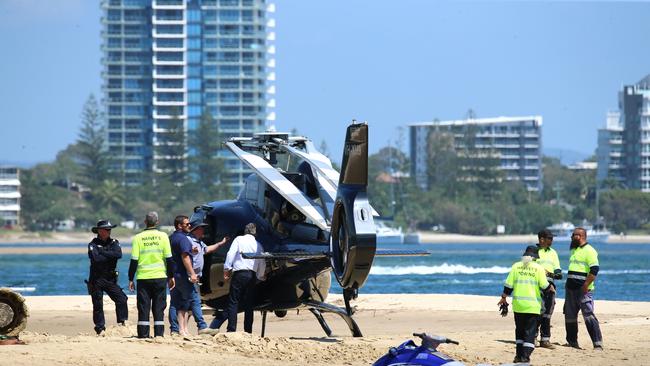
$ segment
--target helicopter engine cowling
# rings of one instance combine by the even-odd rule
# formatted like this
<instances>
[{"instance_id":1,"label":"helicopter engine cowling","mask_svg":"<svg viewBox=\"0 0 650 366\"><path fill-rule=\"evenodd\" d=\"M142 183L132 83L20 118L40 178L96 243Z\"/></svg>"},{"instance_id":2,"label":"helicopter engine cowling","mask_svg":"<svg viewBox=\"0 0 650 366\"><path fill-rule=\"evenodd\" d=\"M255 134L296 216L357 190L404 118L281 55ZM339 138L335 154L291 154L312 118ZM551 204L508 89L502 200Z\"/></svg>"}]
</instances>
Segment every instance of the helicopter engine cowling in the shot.
<instances>
[{"instance_id":1,"label":"helicopter engine cowling","mask_svg":"<svg viewBox=\"0 0 650 366\"><path fill-rule=\"evenodd\" d=\"M372 216L373 211L368 201L366 193L368 181L367 177L368 157L368 124L351 124L347 130L341 170L336 199L333 212L330 239L330 245L332 269L340 285L345 289L358 289L362 287L368 277L376 251L376 229Z\"/></svg>"}]
</instances>

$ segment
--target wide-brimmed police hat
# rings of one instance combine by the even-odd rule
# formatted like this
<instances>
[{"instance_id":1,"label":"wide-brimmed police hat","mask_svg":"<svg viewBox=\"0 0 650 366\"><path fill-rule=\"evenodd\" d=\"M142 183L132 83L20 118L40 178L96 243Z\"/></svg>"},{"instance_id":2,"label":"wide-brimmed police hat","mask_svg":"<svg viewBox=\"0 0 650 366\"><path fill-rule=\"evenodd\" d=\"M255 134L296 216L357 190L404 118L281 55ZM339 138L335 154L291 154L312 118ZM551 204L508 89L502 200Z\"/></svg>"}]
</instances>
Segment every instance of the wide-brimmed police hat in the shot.
<instances>
[{"instance_id":1,"label":"wide-brimmed police hat","mask_svg":"<svg viewBox=\"0 0 650 366\"><path fill-rule=\"evenodd\" d=\"M98 229L111 229L116 227L118 225L114 225L108 220L101 220L97 222L96 226L92 227L91 231L94 233L98 233Z\"/></svg>"},{"instance_id":2,"label":"wide-brimmed police hat","mask_svg":"<svg viewBox=\"0 0 650 366\"><path fill-rule=\"evenodd\" d=\"M531 246L527 246L523 256L529 256L535 258L539 258L538 249L538 247L537 246L529 245Z\"/></svg>"},{"instance_id":3,"label":"wide-brimmed police hat","mask_svg":"<svg viewBox=\"0 0 650 366\"><path fill-rule=\"evenodd\" d=\"M196 229L200 227L205 227L209 226L209 225L203 222L199 221L193 221L195 222L190 222L190 232L195 230Z\"/></svg>"}]
</instances>

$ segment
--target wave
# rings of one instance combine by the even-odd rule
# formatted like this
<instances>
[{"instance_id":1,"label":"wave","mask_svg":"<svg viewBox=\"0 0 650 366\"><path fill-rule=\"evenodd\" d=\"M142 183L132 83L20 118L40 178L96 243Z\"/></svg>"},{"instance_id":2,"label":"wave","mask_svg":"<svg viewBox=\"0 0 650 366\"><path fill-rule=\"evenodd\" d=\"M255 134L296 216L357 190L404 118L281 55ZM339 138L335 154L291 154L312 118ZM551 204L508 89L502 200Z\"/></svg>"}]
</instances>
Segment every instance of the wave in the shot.
<instances>
[{"instance_id":1,"label":"wave","mask_svg":"<svg viewBox=\"0 0 650 366\"><path fill-rule=\"evenodd\" d=\"M452 264L445 263L435 266L373 266L371 269L370 274L375 275L418 275L441 274L477 274L481 273L506 274L510 271L510 267L493 266L491 267L473 267L460 264Z\"/></svg>"},{"instance_id":2,"label":"wave","mask_svg":"<svg viewBox=\"0 0 650 366\"><path fill-rule=\"evenodd\" d=\"M373 266L369 274L376 275L392 275L396 276L405 275L419 275L442 274L479 274L483 273L500 274L506 274L510 271L510 267L493 266L491 267L475 267L458 264L451 264L445 263L435 266ZM623 274L650 274L650 269L626 269L624 270L602 270L598 274L614 275Z\"/></svg>"},{"instance_id":3,"label":"wave","mask_svg":"<svg viewBox=\"0 0 650 366\"><path fill-rule=\"evenodd\" d=\"M6 287L13 291L18 292L32 292L36 291L36 287Z\"/></svg>"}]
</instances>

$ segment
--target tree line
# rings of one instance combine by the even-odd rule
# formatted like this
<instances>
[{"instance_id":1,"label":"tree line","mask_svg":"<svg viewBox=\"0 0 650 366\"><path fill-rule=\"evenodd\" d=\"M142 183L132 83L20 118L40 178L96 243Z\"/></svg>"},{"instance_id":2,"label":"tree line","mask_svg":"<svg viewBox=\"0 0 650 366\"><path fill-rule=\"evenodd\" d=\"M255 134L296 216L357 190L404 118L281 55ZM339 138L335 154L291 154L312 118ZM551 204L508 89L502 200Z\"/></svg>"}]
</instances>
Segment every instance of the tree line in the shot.
<instances>
[{"instance_id":1,"label":"tree line","mask_svg":"<svg viewBox=\"0 0 650 366\"><path fill-rule=\"evenodd\" d=\"M95 97L91 95L84 104L81 115L81 123L77 140L58 153L54 161L50 163L43 163L21 171L21 206L23 226L29 230L51 230L57 222L73 219L78 227L90 227L100 218L109 218L116 222L132 220L139 223L143 213L152 210L171 213L160 217L164 224L169 224L177 213L188 213L194 206L228 197L230 190L222 181L224 169L223 159L219 158L218 152L222 147L218 129L215 122L208 113L204 113L195 129L187 131L181 118L173 117L165 122L165 131L154 148L158 156L165 157L156 162L156 171L145 171L141 177L141 185L124 185L123 169L119 169L119 160L115 159L115 153L107 150L106 124Z\"/></svg>"},{"instance_id":2,"label":"tree line","mask_svg":"<svg viewBox=\"0 0 650 366\"><path fill-rule=\"evenodd\" d=\"M635 231L650 232L650 194L634 190L627 190L611 182L602 184L597 193L595 171L576 171L562 165L558 159L544 156L542 160L543 184L542 192L528 192L523 182L506 180L499 166L498 154L490 151L482 151L475 146L473 131L466 131L462 141L455 141L451 134L434 130L428 135L427 170L427 190L416 185L415 178L404 173L410 172L410 159L404 154L399 140L392 146L385 147L369 157L369 196L372 204L382 216L392 218L397 224L410 230L422 230L443 229L448 232L475 235L495 235L497 225L504 225L507 234L529 234L556 223L567 221L579 224L586 220L592 223L602 218L609 229L615 233Z\"/></svg>"},{"instance_id":3,"label":"tree line","mask_svg":"<svg viewBox=\"0 0 650 366\"><path fill-rule=\"evenodd\" d=\"M398 224L411 230L430 230L436 226L448 232L479 235L495 234L497 225L504 225L508 234L528 234L562 221L581 222L585 219L594 222L600 215L613 232L650 231L650 194L624 189L614 181L607 181L596 191L595 171L573 171L562 165L558 159L543 157L543 188L541 192L528 192L523 182L504 179L496 152L477 148L471 125L460 142L449 134L435 130L429 135L427 166L427 190L419 187L412 176L408 176L410 161L403 151L404 132L400 128L396 140L369 157L369 197L373 206L382 216L392 218ZM204 113L195 129L187 130L182 119L174 117L164 122L165 132L155 147L158 157L155 170L145 170L139 185L124 185L123 168L116 167L113 153L106 150L106 125L95 98L90 96L82 109L81 124L77 141L58 153L54 162L40 164L21 171L21 182L23 226L30 230L51 230L56 222L72 218L79 227L90 227L100 218L109 218L117 222L132 220L138 222L144 212L152 210L171 213L161 216L164 224L171 224L172 217L178 213L186 213L199 204L233 197L233 191L221 180L225 170L223 160L217 154L223 148L216 123L208 113ZM320 148L324 154L328 155L326 142L322 140Z\"/></svg>"}]
</instances>

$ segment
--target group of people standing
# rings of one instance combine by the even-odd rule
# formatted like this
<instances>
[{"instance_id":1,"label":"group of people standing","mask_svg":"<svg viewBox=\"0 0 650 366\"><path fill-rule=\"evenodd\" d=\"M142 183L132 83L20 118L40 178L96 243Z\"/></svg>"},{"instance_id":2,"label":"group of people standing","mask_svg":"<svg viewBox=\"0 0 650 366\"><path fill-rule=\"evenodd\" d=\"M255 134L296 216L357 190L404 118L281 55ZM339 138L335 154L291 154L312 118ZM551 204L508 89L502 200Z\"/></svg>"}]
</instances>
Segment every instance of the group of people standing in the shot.
<instances>
[{"instance_id":1,"label":"group of people standing","mask_svg":"<svg viewBox=\"0 0 650 366\"><path fill-rule=\"evenodd\" d=\"M257 280L264 280L265 261L242 258L241 253L261 253L261 245L255 240L256 228L252 223L245 226L244 235L234 238L224 264L224 280L231 279L230 291L226 308L208 326L203 317L198 286L203 272L204 255L215 251L229 241L230 237L224 237L221 241L207 246L202 240L206 225L202 222L190 222L188 216L180 215L174 219L175 231L169 236L158 229L159 218L157 212L149 212L144 219L146 229L133 237L130 266L128 271L129 291L137 291L137 307L138 311L137 338L148 338L150 334L150 312L153 313L154 337L164 336L164 313L166 304L167 287L171 297L168 315L171 334L189 335L188 326L189 317L193 316L196 321L199 334L215 334L224 322L228 320L228 331L236 331L237 313L241 303L245 313L244 329L252 333L254 287ZM127 297L117 283L118 273L116 269L117 261L123 256L118 240L110 237L113 226L108 220L101 220L91 230L98 235L88 244L88 254L90 261L90 275L87 281L88 291L92 298L94 329L98 335L105 331L105 322L103 308L103 292L115 302L118 325L125 325L128 318Z\"/></svg>"},{"instance_id":2,"label":"group of people standing","mask_svg":"<svg viewBox=\"0 0 650 366\"><path fill-rule=\"evenodd\" d=\"M515 322L516 350L515 363L530 363L530 356L534 350L537 334L541 334L539 346L545 348L555 348L550 341L551 337L551 319L555 305L556 287L555 281L562 279L562 272L557 252L552 248L553 234L547 229L538 232L538 246L528 246L521 259L513 265L506 279L499 304L503 315L507 314L507 297L511 295ZM577 314L581 311L595 350L603 350L602 336L598 320L594 313L594 303L593 299L594 283L599 270L598 253L587 241L587 234L585 228L577 228L572 232L568 273L565 285L565 298L564 309L567 347L579 348L578 337Z\"/></svg>"}]
</instances>

